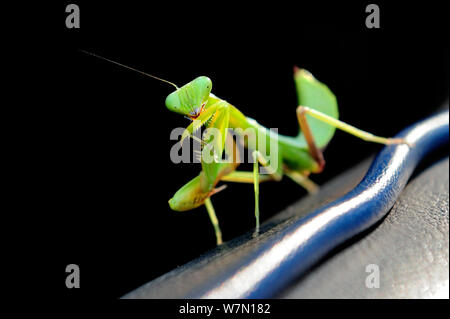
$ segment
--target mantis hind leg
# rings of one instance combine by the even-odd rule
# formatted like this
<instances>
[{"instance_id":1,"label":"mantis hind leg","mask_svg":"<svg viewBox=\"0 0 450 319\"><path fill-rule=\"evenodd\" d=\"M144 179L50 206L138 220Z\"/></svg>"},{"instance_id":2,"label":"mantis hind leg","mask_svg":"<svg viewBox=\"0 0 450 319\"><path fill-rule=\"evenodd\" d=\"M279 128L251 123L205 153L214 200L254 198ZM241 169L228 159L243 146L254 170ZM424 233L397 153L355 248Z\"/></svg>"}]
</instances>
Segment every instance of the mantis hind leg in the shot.
<instances>
[{"instance_id":1,"label":"mantis hind leg","mask_svg":"<svg viewBox=\"0 0 450 319\"><path fill-rule=\"evenodd\" d=\"M408 142L403 139L399 138L388 138L377 136L365 131L359 129L353 126L343 122L326 114L311 108L304 106L299 106L297 109L297 113L300 123L300 116L306 122L305 113L315 118L336 128L346 132L357 137L366 141L388 145L393 144L399 144L403 143L408 144ZM302 123L299 124L302 125Z\"/></svg>"},{"instance_id":2,"label":"mantis hind leg","mask_svg":"<svg viewBox=\"0 0 450 319\"><path fill-rule=\"evenodd\" d=\"M315 142L314 137L311 130L306 118L305 114L308 109L302 106L297 107L297 118L302 132L304 136L308 146L311 155L317 163L318 167L315 173L321 172L324 168L325 162L322 151L318 148ZM299 184L303 186L300 182Z\"/></svg>"},{"instance_id":3,"label":"mantis hind leg","mask_svg":"<svg viewBox=\"0 0 450 319\"><path fill-rule=\"evenodd\" d=\"M297 109L297 117L302 133L305 138L310 154L317 164L316 168L312 171L315 173L320 173L323 169L325 165L325 162L322 151L318 148L313 135L310 127L306 118L305 112L305 107L299 106ZM293 170L291 170L287 167L284 168L284 173L295 182L307 190L311 194L318 193L319 188L314 182L310 180L307 176L310 172L300 172Z\"/></svg>"},{"instance_id":4,"label":"mantis hind leg","mask_svg":"<svg viewBox=\"0 0 450 319\"><path fill-rule=\"evenodd\" d=\"M408 143L402 139L380 137L359 129L336 119L319 111L303 106L298 106L297 111L297 117L303 135L307 143L309 151L311 155L318 165L318 168L312 172L318 173L322 171L325 165L325 162L322 151L318 148L305 114L307 114L330 125L362 139L366 141L385 144ZM286 169L285 172L287 176L306 189L310 193L316 193L319 187L315 184L304 174Z\"/></svg>"}]
</instances>

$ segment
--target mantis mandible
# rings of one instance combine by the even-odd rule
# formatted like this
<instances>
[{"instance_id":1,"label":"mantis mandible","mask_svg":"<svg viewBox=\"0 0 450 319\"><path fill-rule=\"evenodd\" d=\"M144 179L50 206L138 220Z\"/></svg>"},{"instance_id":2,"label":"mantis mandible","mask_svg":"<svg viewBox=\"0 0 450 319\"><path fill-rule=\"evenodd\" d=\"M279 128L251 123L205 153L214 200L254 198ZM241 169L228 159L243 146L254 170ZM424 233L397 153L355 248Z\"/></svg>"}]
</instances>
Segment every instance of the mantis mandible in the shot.
<instances>
[{"instance_id":1,"label":"mantis mandible","mask_svg":"<svg viewBox=\"0 0 450 319\"><path fill-rule=\"evenodd\" d=\"M259 183L266 181L280 181L284 174L313 194L319 187L308 178L310 173L320 173L324 168L325 162L322 152L334 135L336 128L369 142L385 144L408 143L402 139L379 137L338 120L338 108L336 97L327 86L319 81L304 69L294 68L294 78L298 99L296 114L300 129L297 136L291 137L272 132L238 110L235 106L211 93L212 89L212 80L205 76L200 76L180 88L170 82L92 53L83 52L170 84L177 89L166 97L165 104L168 110L183 115L193 121L185 130L180 142L189 137L194 137L194 132L201 127L213 128L219 131L222 138L211 140L209 136L201 140L202 145L212 144L216 160L208 162L201 158L202 169L199 175L195 177L179 189L169 201L170 208L175 211L186 211L205 205L215 232L217 245L222 245L222 233L211 200L212 195L224 188L215 186L220 182L250 183L254 185L255 203L254 211L256 222L255 234L259 233ZM225 142L228 129L253 130L256 135L253 139L261 138L268 141L262 150L259 143L252 143L253 171L237 171L238 161L224 162L218 160L227 149ZM278 147L278 168L270 174L260 175L259 165L267 165L267 159L263 154L271 153L266 146L275 141Z\"/></svg>"}]
</instances>

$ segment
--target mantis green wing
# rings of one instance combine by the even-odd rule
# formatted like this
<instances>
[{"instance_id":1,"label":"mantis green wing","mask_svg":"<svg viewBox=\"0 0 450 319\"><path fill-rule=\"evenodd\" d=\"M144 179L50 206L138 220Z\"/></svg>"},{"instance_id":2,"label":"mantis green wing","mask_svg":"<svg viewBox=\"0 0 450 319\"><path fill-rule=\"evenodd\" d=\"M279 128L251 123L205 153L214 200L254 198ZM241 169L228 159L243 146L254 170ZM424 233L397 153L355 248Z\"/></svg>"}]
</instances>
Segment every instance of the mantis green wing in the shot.
<instances>
[{"instance_id":1,"label":"mantis green wing","mask_svg":"<svg viewBox=\"0 0 450 319\"><path fill-rule=\"evenodd\" d=\"M311 108L337 119L339 115L337 102L335 96L327 86L315 79L313 75L304 69L296 69L295 71L294 78L297 91L299 105ZM321 149L327 145L334 135L336 128L307 114L306 116L310 127L317 147ZM301 131L298 136L301 144L307 146L306 141Z\"/></svg>"}]
</instances>

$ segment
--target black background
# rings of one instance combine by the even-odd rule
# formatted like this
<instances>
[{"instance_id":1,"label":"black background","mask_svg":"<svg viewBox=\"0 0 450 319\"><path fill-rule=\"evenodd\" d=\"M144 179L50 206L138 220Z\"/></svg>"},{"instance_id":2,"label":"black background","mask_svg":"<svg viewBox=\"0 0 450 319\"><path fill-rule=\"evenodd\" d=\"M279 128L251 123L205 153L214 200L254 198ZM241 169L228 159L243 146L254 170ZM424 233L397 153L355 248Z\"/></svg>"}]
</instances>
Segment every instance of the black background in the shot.
<instances>
[{"instance_id":1,"label":"black background","mask_svg":"<svg viewBox=\"0 0 450 319\"><path fill-rule=\"evenodd\" d=\"M170 86L81 53L79 49L87 50L182 85L200 75L207 75L213 80L213 92L238 107L242 112L268 127L278 127L281 134L294 135L299 131L295 113L296 99L292 70L294 65L308 69L337 95L341 120L378 135L392 136L406 126L435 111L448 95L448 39L445 10L435 3L423 7L406 2L395 5L378 1L381 14L381 29L366 29L366 2L341 3L335 6L324 2L306 6L300 0L290 4L212 2L181 5L175 2L118 3L78 1L81 12L81 29L66 29L65 24L67 1L56 6L53 29L57 32L48 55L52 63L51 72L42 79L52 89L44 108L45 120L41 128L48 133L41 154L46 165L42 199L46 213L39 218L48 226L40 235L49 251L45 263L54 279L57 295L61 297L93 297L116 298L215 247L215 237L204 207L182 213L170 211L167 201L178 189L197 174L201 166L192 164L172 164L168 153L174 144L169 138L172 128L188 126L188 120L167 110L164 105L165 97L173 90ZM213 200L226 242L254 228L252 185L230 184L226 190L214 196ZM381 149L338 131L325 152L326 170L311 179L321 184ZM263 184L261 188L261 212L263 221L307 193L290 180L285 179L280 183ZM65 289L65 266L71 263L80 265L82 290Z\"/></svg>"}]
</instances>

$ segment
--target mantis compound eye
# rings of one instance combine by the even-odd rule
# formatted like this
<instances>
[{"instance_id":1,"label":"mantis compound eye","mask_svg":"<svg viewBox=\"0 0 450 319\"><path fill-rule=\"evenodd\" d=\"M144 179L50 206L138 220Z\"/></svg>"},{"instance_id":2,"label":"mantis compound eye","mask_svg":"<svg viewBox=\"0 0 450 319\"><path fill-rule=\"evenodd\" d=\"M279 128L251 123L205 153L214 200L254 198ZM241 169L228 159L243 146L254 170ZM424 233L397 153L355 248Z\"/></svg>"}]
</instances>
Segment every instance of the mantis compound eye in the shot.
<instances>
[{"instance_id":1,"label":"mantis compound eye","mask_svg":"<svg viewBox=\"0 0 450 319\"><path fill-rule=\"evenodd\" d=\"M177 91L175 91L168 95L165 102L166 106L170 111L178 113L185 115L187 113L180 107L181 103L181 100L180 102L179 96Z\"/></svg>"}]
</instances>

